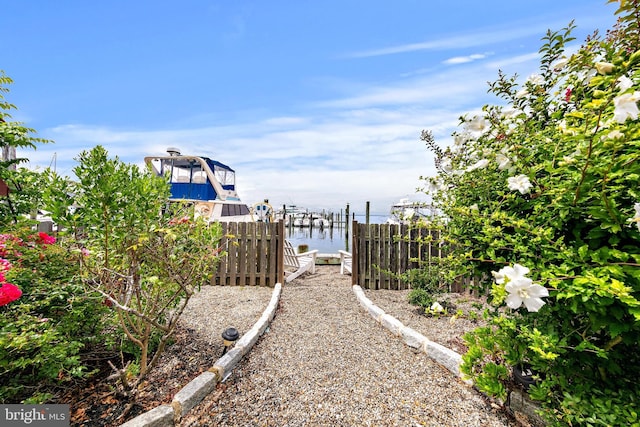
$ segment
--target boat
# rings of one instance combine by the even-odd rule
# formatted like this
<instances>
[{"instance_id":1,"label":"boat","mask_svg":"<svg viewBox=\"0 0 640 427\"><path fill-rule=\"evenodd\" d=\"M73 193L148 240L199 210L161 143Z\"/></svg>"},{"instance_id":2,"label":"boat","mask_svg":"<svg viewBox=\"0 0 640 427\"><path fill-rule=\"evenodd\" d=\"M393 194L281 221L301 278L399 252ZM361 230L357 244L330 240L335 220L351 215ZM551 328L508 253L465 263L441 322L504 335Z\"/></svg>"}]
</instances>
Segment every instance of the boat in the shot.
<instances>
[{"instance_id":1,"label":"boat","mask_svg":"<svg viewBox=\"0 0 640 427\"><path fill-rule=\"evenodd\" d=\"M304 219L307 217L308 213L307 209L293 205L288 205L283 208L277 212L275 216L276 219L283 219L285 226L302 227Z\"/></svg>"},{"instance_id":2,"label":"boat","mask_svg":"<svg viewBox=\"0 0 640 427\"><path fill-rule=\"evenodd\" d=\"M253 205L250 212L256 222L265 222L269 223L274 221L274 211L272 207L266 199L262 202L260 202Z\"/></svg>"},{"instance_id":3,"label":"boat","mask_svg":"<svg viewBox=\"0 0 640 427\"><path fill-rule=\"evenodd\" d=\"M170 201L187 203L194 206L196 217L202 217L209 222L215 221L224 222L252 222L256 220L247 205L242 202L236 190L235 181L235 171L228 166L218 161L202 156L182 155L179 149L171 147L167 149L167 155L157 156L148 156L144 158L145 163L150 166L155 174L168 177L171 187Z\"/></svg>"},{"instance_id":4,"label":"boat","mask_svg":"<svg viewBox=\"0 0 640 427\"><path fill-rule=\"evenodd\" d=\"M432 206L426 203L411 201L407 198L399 199L398 203L393 204L390 210L390 215L386 222L388 224L400 225L401 224L411 224L417 222L422 219L426 219L431 216Z\"/></svg>"},{"instance_id":5,"label":"boat","mask_svg":"<svg viewBox=\"0 0 640 427\"><path fill-rule=\"evenodd\" d=\"M313 219L313 227L320 228L330 227L331 223L329 219L322 217L318 217L314 216Z\"/></svg>"}]
</instances>

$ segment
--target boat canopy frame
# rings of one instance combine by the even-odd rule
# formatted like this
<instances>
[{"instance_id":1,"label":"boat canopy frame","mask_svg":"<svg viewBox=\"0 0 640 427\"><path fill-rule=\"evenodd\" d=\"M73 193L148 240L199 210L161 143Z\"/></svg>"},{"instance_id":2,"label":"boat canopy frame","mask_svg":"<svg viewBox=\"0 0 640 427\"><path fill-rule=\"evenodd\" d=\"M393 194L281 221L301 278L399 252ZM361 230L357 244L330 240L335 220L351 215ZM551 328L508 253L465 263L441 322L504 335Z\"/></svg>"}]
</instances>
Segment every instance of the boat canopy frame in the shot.
<instances>
[{"instance_id":1,"label":"boat canopy frame","mask_svg":"<svg viewBox=\"0 0 640 427\"><path fill-rule=\"evenodd\" d=\"M168 155L166 156L149 156L144 159L146 164L150 165L155 173L160 176L168 176L172 187L172 194L173 198L185 199L184 195L189 194L193 196L185 198L200 200L218 200L237 199L235 188L235 171L228 166L218 161L206 157L198 156ZM192 191L204 186L211 186L214 192ZM178 190L182 194L175 194Z\"/></svg>"}]
</instances>

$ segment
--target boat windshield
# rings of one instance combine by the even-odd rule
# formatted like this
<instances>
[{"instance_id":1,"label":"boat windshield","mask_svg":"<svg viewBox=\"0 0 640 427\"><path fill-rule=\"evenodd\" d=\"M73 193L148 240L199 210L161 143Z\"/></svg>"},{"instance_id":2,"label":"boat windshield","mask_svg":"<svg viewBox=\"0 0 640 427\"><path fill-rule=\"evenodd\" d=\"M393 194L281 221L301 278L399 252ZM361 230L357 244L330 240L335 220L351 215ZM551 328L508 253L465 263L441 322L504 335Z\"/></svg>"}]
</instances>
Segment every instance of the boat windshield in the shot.
<instances>
[{"instance_id":1,"label":"boat windshield","mask_svg":"<svg viewBox=\"0 0 640 427\"><path fill-rule=\"evenodd\" d=\"M224 189L234 189L235 183L235 173L232 169L225 165L216 161L206 158L176 157L178 158L167 157L151 159L154 169L161 175L169 174L172 183L198 183L203 184L208 182L206 166L213 172L215 178Z\"/></svg>"},{"instance_id":2,"label":"boat windshield","mask_svg":"<svg viewBox=\"0 0 640 427\"><path fill-rule=\"evenodd\" d=\"M214 164L212 169L216 178L224 188L234 187L235 182L235 172L227 167L219 164Z\"/></svg>"}]
</instances>

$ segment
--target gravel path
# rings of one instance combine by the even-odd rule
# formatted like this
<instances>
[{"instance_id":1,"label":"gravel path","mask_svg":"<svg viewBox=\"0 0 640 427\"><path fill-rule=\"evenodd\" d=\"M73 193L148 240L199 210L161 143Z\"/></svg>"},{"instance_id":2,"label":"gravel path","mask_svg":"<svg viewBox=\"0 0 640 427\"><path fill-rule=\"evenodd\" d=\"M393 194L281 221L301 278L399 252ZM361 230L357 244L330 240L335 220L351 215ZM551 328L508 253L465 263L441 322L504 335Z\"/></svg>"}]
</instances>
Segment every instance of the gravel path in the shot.
<instances>
[{"instance_id":1,"label":"gravel path","mask_svg":"<svg viewBox=\"0 0 640 427\"><path fill-rule=\"evenodd\" d=\"M424 355L413 351L371 318L358 304L351 288L349 276L340 276L338 266L322 266L317 269L316 274L297 279L283 287L280 306L270 328L225 382L182 420L181 426L499 426L517 425L490 406L482 396ZM373 301L386 311L384 304L367 294ZM189 315L193 320L199 318L194 308Z\"/></svg>"}]
</instances>

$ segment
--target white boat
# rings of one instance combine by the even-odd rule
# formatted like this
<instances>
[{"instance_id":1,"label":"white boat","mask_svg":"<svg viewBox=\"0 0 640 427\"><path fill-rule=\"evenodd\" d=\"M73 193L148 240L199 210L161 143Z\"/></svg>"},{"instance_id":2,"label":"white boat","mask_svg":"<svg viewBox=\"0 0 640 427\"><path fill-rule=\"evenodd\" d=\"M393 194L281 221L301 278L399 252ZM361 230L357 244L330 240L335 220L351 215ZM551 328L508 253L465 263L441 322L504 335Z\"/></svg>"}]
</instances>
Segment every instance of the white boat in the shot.
<instances>
[{"instance_id":1,"label":"white boat","mask_svg":"<svg viewBox=\"0 0 640 427\"><path fill-rule=\"evenodd\" d=\"M180 151L175 148L167 148L167 155L161 156L149 156L144 158L146 164L150 165L155 173L159 176L169 176L171 187L170 201L183 202L194 204L196 216L204 217L207 221L234 222L252 222L256 219L252 215L248 206L241 201L235 186L235 171L228 166L215 160L200 156L181 155Z\"/></svg>"},{"instance_id":2,"label":"white boat","mask_svg":"<svg viewBox=\"0 0 640 427\"><path fill-rule=\"evenodd\" d=\"M327 229L330 225L330 221L328 219L320 217L314 217L313 222L313 227L319 228L323 228L327 227Z\"/></svg>"},{"instance_id":3,"label":"white boat","mask_svg":"<svg viewBox=\"0 0 640 427\"><path fill-rule=\"evenodd\" d=\"M284 206L284 210L280 210L276 213L275 218L278 219L283 219L285 226L301 227L303 226L303 222L308 213L307 209L293 205Z\"/></svg>"},{"instance_id":4,"label":"white boat","mask_svg":"<svg viewBox=\"0 0 640 427\"><path fill-rule=\"evenodd\" d=\"M401 224L409 224L414 223L422 219L426 219L431 216L432 206L423 202L417 202L411 201L404 197L403 199L391 206L390 215L385 223L398 225Z\"/></svg>"}]
</instances>

